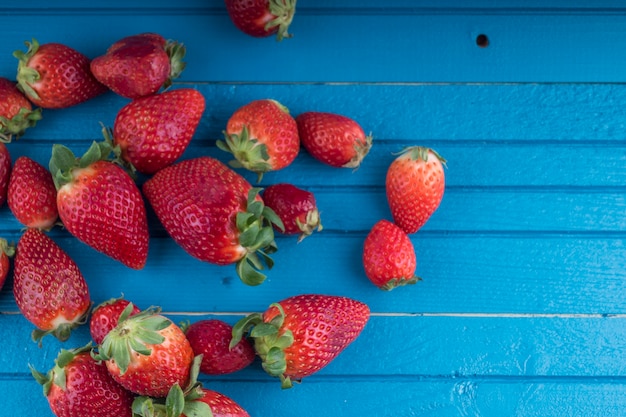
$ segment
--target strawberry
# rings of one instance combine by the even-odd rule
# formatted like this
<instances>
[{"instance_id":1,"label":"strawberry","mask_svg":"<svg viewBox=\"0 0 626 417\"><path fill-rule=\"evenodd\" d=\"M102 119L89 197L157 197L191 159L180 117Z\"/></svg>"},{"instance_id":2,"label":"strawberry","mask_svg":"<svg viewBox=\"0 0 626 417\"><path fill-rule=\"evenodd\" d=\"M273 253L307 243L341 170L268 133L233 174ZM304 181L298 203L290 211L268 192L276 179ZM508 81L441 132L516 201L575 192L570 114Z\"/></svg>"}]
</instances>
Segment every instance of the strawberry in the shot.
<instances>
[{"instance_id":1,"label":"strawberry","mask_svg":"<svg viewBox=\"0 0 626 417\"><path fill-rule=\"evenodd\" d=\"M205 101L203 95L195 89L184 88L136 99L124 106L118 113L115 120L113 132L113 140L115 144L120 146L122 159L130 163L140 172L147 174L152 174L176 161L185 151L193 136L199 123L205 108Z\"/></svg>"},{"instance_id":2,"label":"strawberry","mask_svg":"<svg viewBox=\"0 0 626 417\"><path fill-rule=\"evenodd\" d=\"M31 102L26 97L18 88L15 82L0 76L0 140L4 142L10 142L14 136L17 138L21 137L28 128L35 126L37 121L41 120L41 109L33 110Z\"/></svg>"},{"instance_id":3,"label":"strawberry","mask_svg":"<svg viewBox=\"0 0 626 417\"><path fill-rule=\"evenodd\" d=\"M91 303L87 284L77 265L64 250L39 229L27 229L18 241L14 262L14 279L13 292L18 308L25 318L37 327L32 334L33 340L40 343L44 336L50 334L63 342L68 339L73 329L86 322Z\"/></svg>"},{"instance_id":4,"label":"strawberry","mask_svg":"<svg viewBox=\"0 0 626 417\"><path fill-rule=\"evenodd\" d=\"M125 37L115 42L107 49L106 53L93 59L90 64L90 68L95 78L121 96L132 99L154 94L162 88L166 89L172 84L172 80L180 76L186 65L181 61L185 54L185 46L175 41L167 40L157 33L142 33Z\"/></svg>"},{"instance_id":5,"label":"strawberry","mask_svg":"<svg viewBox=\"0 0 626 417\"><path fill-rule=\"evenodd\" d=\"M269 375L280 378L283 388L290 388L293 381L298 381L317 372L327 365L352 342L358 337L369 319L370 311L366 304L346 297L311 294L305 294L290 297L270 306L264 313L254 313L240 320L233 328L232 347L247 333L253 340L256 352L261 358L263 368Z\"/></svg>"},{"instance_id":6,"label":"strawberry","mask_svg":"<svg viewBox=\"0 0 626 417\"><path fill-rule=\"evenodd\" d=\"M281 219L284 225L284 233L289 234L299 234L299 241L312 234L314 230L322 231L322 227L320 215L313 193L302 189L288 183L277 183L269 186L264 190L262 196L265 204L273 210Z\"/></svg>"},{"instance_id":7,"label":"strawberry","mask_svg":"<svg viewBox=\"0 0 626 417\"><path fill-rule=\"evenodd\" d=\"M50 168L57 190L57 207L64 226L69 232L85 244L131 268L138 269L143 268L147 259L149 239L146 210L140 190L130 175L121 167L106 159L112 150L107 142L98 143L94 142L90 148L81 158L77 159L69 148L61 145L54 145L50 162Z\"/></svg>"},{"instance_id":8,"label":"strawberry","mask_svg":"<svg viewBox=\"0 0 626 417\"><path fill-rule=\"evenodd\" d=\"M142 191L169 235L188 253L199 260L219 265L236 264L236 271L243 282L249 285L257 285L263 282L266 276L260 272L265 263L270 269L273 263L269 255L277 250L274 238L272 223L283 224L273 211L264 205L257 188L253 188L247 180L219 160L209 157L198 157L179 162L161 170L145 182Z\"/></svg>"},{"instance_id":9,"label":"strawberry","mask_svg":"<svg viewBox=\"0 0 626 417\"><path fill-rule=\"evenodd\" d=\"M203 355L199 370L203 373L211 375L217 375L233 373L246 367L252 363L255 357L254 349L246 339L242 339L237 345L230 349L229 345L232 335L232 326L223 321L215 319L207 319L195 322L183 328L193 350L195 355Z\"/></svg>"},{"instance_id":10,"label":"strawberry","mask_svg":"<svg viewBox=\"0 0 626 417\"><path fill-rule=\"evenodd\" d=\"M151 308L131 316L134 305L129 304L120 315L118 325L106 335L99 347L98 352L93 354L95 359L104 361L109 372L118 383L135 394L157 397L166 397L173 385L186 386L189 381L194 358L192 349L181 328L160 313L160 309Z\"/></svg>"},{"instance_id":11,"label":"strawberry","mask_svg":"<svg viewBox=\"0 0 626 417\"><path fill-rule=\"evenodd\" d=\"M444 167L445 161L438 153L426 147L414 146L403 150L389 166L386 175L386 196L394 222L398 226L408 234L414 233L420 229L437 209L443 197L445 185Z\"/></svg>"},{"instance_id":12,"label":"strawberry","mask_svg":"<svg viewBox=\"0 0 626 417\"><path fill-rule=\"evenodd\" d=\"M3 238L0 238L0 289L1 291L8 275L10 268L10 258L14 256L15 251L15 247L13 245L9 244L7 240Z\"/></svg>"},{"instance_id":13,"label":"strawberry","mask_svg":"<svg viewBox=\"0 0 626 417\"><path fill-rule=\"evenodd\" d=\"M40 45L38 41L33 38L32 42L25 42L28 49L26 53L18 50L13 53L14 57L18 59L17 81L18 87L32 103L43 108L66 108L89 100L107 91L107 87L95 79L90 70L90 61L88 57L76 50L66 45L58 43L48 43Z\"/></svg>"},{"instance_id":14,"label":"strawberry","mask_svg":"<svg viewBox=\"0 0 626 417\"><path fill-rule=\"evenodd\" d=\"M4 143L0 141L0 206L4 205L7 200L8 196L8 190L10 179L11 172L12 168L12 162L11 157L9 151L7 147Z\"/></svg>"},{"instance_id":15,"label":"strawberry","mask_svg":"<svg viewBox=\"0 0 626 417\"><path fill-rule=\"evenodd\" d=\"M306 151L314 158L321 162L334 167L358 168L372 147L372 135L366 135L360 125L352 119L342 115L325 112L311 112L300 113L296 119L301 142Z\"/></svg>"},{"instance_id":16,"label":"strawberry","mask_svg":"<svg viewBox=\"0 0 626 417\"><path fill-rule=\"evenodd\" d=\"M287 32L295 14L296 0L225 0L226 8L230 18L235 26L244 33L254 37L265 37L276 34L278 41L293 36Z\"/></svg>"},{"instance_id":17,"label":"strawberry","mask_svg":"<svg viewBox=\"0 0 626 417\"><path fill-rule=\"evenodd\" d=\"M122 298L114 298L101 303L92 310L90 321L90 333L93 340L97 345L101 344L107 334L117 326L120 317L125 308L131 303L129 301ZM141 311L138 307L133 305L132 309L129 315L130 316L137 314Z\"/></svg>"},{"instance_id":18,"label":"strawberry","mask_svg":"<svg viewBox=\"0 0 626 417\"><path fill-rule=\"evenodd\" d=\"M237 109L228 120L223 141L217 141L217 145L220 149L232 153L235 158L230 164L234 167L242 167L258 174L258 180L261 180L263 173L284 168L291 164L299 154L300 142L296 123L286 107L275 100L269 99L253 101Z\"/></svg>"},{"instance_id":19,"label":"strawberry","mask_svg":"<svg viewBox=\"0 0 626 417\"><path fill-rule=\"evenodd\" d=\"M47 374L42 374L31 366L31 372L36 381L42 385L44 394L54 415L58 417L88 416L93 417L131 417L134 396L114 381L108 372L104 364L93 359L90 354L91 345L81 348L69 350L62 349L55 360L55 366L49 370Z\"/></svg>"},{"instance_id":20,"label":"strawberry","mask_svg":"<svg viewBox=\"0 0 626 417\"><path fill-rule=\"evenodd\" d=\"M390 290L401 285L414 284L420 279L415 276L416 258L414 247L407 234L400 228L391 222L383 219L377 222L372 228L365 239L363 251L363 263L366 275L372 283L384 290Z\"/></svg>"},{"instance_id":21,"label":"strawberry","mask_svg":"<svg viewBox=\"0 0 626 417\"><path fill-rule=\"evenodd\" d=\"M15 162L10 177L7 202L11 211L18 221L27 227L49 230L53 227L58 218L56 199L57 192L50 172L42 165L27 156L20 156Z\"/></svg>"},{"instance_id":22,"label":"strawberry","mask_svg":"<svg viewBox=\"0 0 626 417\"><path fill-rule=\"evenodd\" d=\"M195 401L208 404L211 410L213 417L249 417L249 414L241 406L228 396L213 390L202 388L202 392L204 395ZM191 417L186 415L181 415L181 417Z\"/></svg>"}]
</instances>

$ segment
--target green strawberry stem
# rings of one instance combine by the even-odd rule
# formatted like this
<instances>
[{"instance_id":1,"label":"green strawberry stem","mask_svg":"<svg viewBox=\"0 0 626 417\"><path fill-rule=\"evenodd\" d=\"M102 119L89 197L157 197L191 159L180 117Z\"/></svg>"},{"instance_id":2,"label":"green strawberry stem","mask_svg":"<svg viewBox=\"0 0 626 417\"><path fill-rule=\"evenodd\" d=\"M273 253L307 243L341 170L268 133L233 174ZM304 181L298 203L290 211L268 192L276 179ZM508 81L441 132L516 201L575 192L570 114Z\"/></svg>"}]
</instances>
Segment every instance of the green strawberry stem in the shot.
<instances>
[{"instance_id":1,"label":"green strawberry stem","mask_svg":"<svg viewBox=\"0 0 626 417\"><path fill-rule=\"evenodd\" d=\"M269 162L269 156L266 145L253 138L250 138L248 126L244 125L240 134L228 134L224 131L224 140L219 140L215 143L219 149L233 154L235 159L228 162L234 168L244 168L258 174L257 182L260 182L264 173L269 171L273 168Z\"/></svg>"},{"instance_id":2,"label":"green strawberry stem","mask_svg":"<svg viewBox=\"0 0 626 417\"><path fill-rule=\"evenodd\" d=\"M180 76L186 66L186 63L182 61L186 53L186 49L183 44L172 40L168 40L165 46L165 50L168 55L170 59L170 72L169 76L165 82L163 86L164 91L172 85L172 81Z\"/></svg>"},{"instance_id":3,"label":"green strawberry stem","mask_svg":"<svg viewBox=\"0 0 626 417\"><path fill-rule=\"evenodd\" d=\"M38 371L31 365L29 365L30 370L33 377L43 388L43 393L46 398L53 384L59 386L62 390L66 390L66 377L65 368L74 358L77 355L84 352L89 352L92 348L90 341L88 344L82 347L69 350L61 349L55 361L55 365L46 375Z\"/></svg>"},{"instance_id":4,"label":"green strawberry stem","mask_svg":"<svg viewBox=\"0 0 626 417\"><path fill-rule=\"evenodd\" d=\"M269 0L269 10L276 18L268 22L265 26L265 30L269 31L278 26L277 40L281 41L285 38L289 38L293 36L287 32L295 14L296 0Z\"/></svg>"},{"instance_id":5,"label":"green strawberry stem","mask_svg":"<svg viewBox=\"0 0 626 417\"><path fill-rule=\"evenodd\" d=\"M3 238L0 238L0 252L3 253L9 257L13 257L15 254L15 247L13 244L9 244L7 240Z\"/></svg>"},{"instance_id":6,"label":"green strawberry stem","mask_svg":"<svg viewBox=\"0 0 626 417\"><path fill-rule=\"evenodd\" d=\"M34 110L30 110L26 108L21 108L19 112L10 119L0 115L0 142L6 143L10 143L15 135L15 139L18 139L23 135L28 128L35 126L38 121L42 119L42 112L40 108Z\"/></svg>"},{"instance_id":7,"label":"green strawberry stem","mask_svg":"<svg viewBox=\"0 0 626 417\"><path fill-rule=\"evenodd\" d=\"M407 154L407 152L412 160L423 160L424 162L428 162L429 152L431 152L439 159L441 163L445 166L447 161L437 152L431 148L426 147L422 146L411 146L403 149L396 155Z\"/></svg>"},{"instance_id":8,"label":"green strawberry stem","mask_svg":"<svg viewBox=\"0 0 626 417\"><path fill-rule=\"evenodd\" d=\"M25 44L28 48L25 54L23 51L17 50L13 52L13 56L18 59L18 67L16 79L18 84L16 87L28 97L35 100L40 100L38 93L30 86L39 81L41 77L40 73L36 69L28 67L28 61L38 52L40 44L34 37L31 42L26 41Z\"/></svg>"},{"instance_id":9,"label":"green strawberry stem","mask_svg":"<svg viewBox=\"0 0 626 417\"><path fill-rule=\"evenodd\" d=\"M378 288L384 291L390 291L395 288L400 286L409 285L413 285L422 280L423 279L415 275L414 275L410 278L393 278L388 281L383 285Z\"/></svg>"}]
</instances>

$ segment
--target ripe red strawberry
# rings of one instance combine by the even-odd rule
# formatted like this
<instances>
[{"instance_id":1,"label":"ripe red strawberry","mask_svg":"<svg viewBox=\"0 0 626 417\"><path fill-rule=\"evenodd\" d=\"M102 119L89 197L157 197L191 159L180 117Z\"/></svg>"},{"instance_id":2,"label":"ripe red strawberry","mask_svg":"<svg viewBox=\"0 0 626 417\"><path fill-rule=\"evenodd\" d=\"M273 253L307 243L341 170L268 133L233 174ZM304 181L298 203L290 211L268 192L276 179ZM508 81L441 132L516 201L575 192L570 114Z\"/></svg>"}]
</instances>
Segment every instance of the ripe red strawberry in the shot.
<instances>
[{"instance_id":1,"label":"ripe red strawberry","mask_svg":"<svg viewBox=\"0 0 626 417\"><path fill-rule=\"evenodd\" d=\"M284 225L284 233L289 234L299 234L299 241L312 234L314 230L322 231L322 227L320 215L313 193L299 188L291 184L285 183L277 183L269 186L264 190L262 196L266 206L270 207L281 219Z\"/></svg>"},{"instance_id":2,"label":"ripe red strawberry","mask_svg":"<svg viewBox=\"0 0 626 417\"><path fill-rule=\"evenodd\" d=\"M15 251L15 247L9 244L6 239L0 237L0 289L1 291L8 275L10 268L10 258L14 256Z\"/></svg>"},{"instance_id":3,"label":"ripe red strawberry","mask_svg":"<svg viewBox=\"0 0 626 417\"><path fill-rule=\"evenodd\" d=\"M43 166L27 156L20 156L15 162L10 177L7 200L9 208L18 221L27 227L49 230L53 227L58 218L58 213L56 200L57 192L50 172Z\"/></svg>"},{"instance_id":4,"label":"ripe red strawberry","mask_svg":"<svg viewBox=\"0 0 626 417\"><path fill-rule=\"evenodd\" d=\"M311 294L305 294L287 298L277 303L273 303L264 313L254 313L244 318L234 325L231 346L237 343L246 333L253 339L256 352L261 358L263 368L269 375L280 378L283 388L290 388L293 381L299 381L323 368L357 338L369 320L370 310L366 304L346 297Z\"/></svg>"},{"instance_id":5,"label":"ripe red strawberry","mask_svg":"<svg viewBox=\"0 0 626 417\"><path fill-rule=\"evenodd\" d=\"M61 145L54 145L50 162L50 168L57 190L57 205L60 219L67 230L82 242L131 268L138 269L143 268L147 259L149 239L146 210L140 190L130 175L119 166L106 159L111 151L110 144L94 142L90 148L81 158L77 159L69 148Z\"/></svg>"},{"instance_id":6,"label":"ripe red strawberry","mask_svg":"<svg viewBox=\"0 0 626 417\"><path fill-rule=\"evenodd\" d=\"M146 174L152 174L176 161L185 151L195 132L205 109L205 101L203 95L195 89L183 88L136 99L124 106L118 113L115 120L113 132L113 140L115 144L120 146L122 159L130 163L140 172Z\"/></svg>"},{"instance_id":7,"label":"ripe red strawberry","mask_svg":"<svg viewBox=\"0 0 626 417\"><path fill-rule=\"evenodd\" d=\"M366 135L360 125L354 120L342 115L324 112L305 112L297 116L296 120L302 145L312 157L328 165L335 167L355 168L359 167L365 157L369 152L372 145L372 135Z\"/></svg>"},{"instance_id":8,"label":"ripe red strawberry","mask_svg":"<svg viewBox=\"0 0 626 417\"><path fill-rule=\"evenodd\" d=\"M7 147L4 143L0 141L0 206L4 205L7 200L8 194L8 190L10 179L11 172L12 168L12 162L11 157L9 151Z\"/></svg>"},{"instance_id":9,"label":"ripe red strawberry","mask_svg":"<svg viewBox=\"0 0 626 417\"><path fill-rule=\"evenodd\" d=\"M415 275L416 263L416 257L414 247L407 234L395 224L383 219L377 222L372 228L365 239L363 251L363 263L366 275L372 283L384 290L390 290L401 285L414 284L420 279Z\"/></svg>"},{"instance_id":10,"label":"ripe red strawberry","mask_svg":"<svg viewBox=\"0 0 626 417\"><path fill-rule=\"evenodd\" d=\"M82 348L70 350L61 350L55 361L55 366L49 370L47 374L43 374L31 367L32 376L43 386L43 392L54 415L58 417L74 417L79 416L102 417L131 417L134 396L114 381L108 372L104 364L94 360L90 354L91 345Z\"/></svg>"},{"instance_id":11,"label":"ripe red strawberry","mask_svg":"<svg viewBox=\"0 0 626 417\"><path fill-rule=\"evenodd\" d=\"M414 233L422 227L439 206L444 194L445 183L444 168L445 160L433 150L425 147L415 146L406 149L389 165L386 176L386 195L394 222L398 226L408 234Z\"/></svg>"},{"instance_id":12,"label":"ripe red strawberry","mask_svg":"<svg viewBox=\"0 0 626 417\"><path fill-rule=\"evenodd\" d=\"M40 45L38 41L33 38L32 42L24 42L28 48L27 53L17 50L12 54L19 60L17 75L18 87L32 103L43 108L66 108L89 100L107 91L107 87L96 80L90 70L90 61L88 57L69 46L58 43L49 43Z\"/></svg>"},{"instance_id":13,"label":"ripe red strawberry","mask_svg":"<svg viewBox=\"0 0 626 417\"><path fill-rule=\"evenodd\" d=\"M16 83L4 77L0 77L0 140L4 142L10 142L14 136L18 138L23 135L26 130L36 124L41 118L41 109L33 110L31 102L26 97L17 87Z\"/></svg>"},{"instance_id":14,"label":"ripe red strawberry","mask_svg":"<svg viewBox=\"0 0 626 417\"><path fill-rule=\"evenodd\" d=\"M200 370L203 374L216 375L233 373L246 367L252 363L255 357L255 352L252 346L246 339L242 339L237 345L230 349L229 344L232 337L232 326L223 321L215 319L207 319L195 322L183 328L193 350L195 355L203 355Z\"/></svg>"},{"instance_id":15,"label":"ripe red strawberry","mask_svg":"<svg viewBox=\"0 0 626 417\"><path fill-rule=\"evenodd\" d=\"M230 18L236 27L243 32L254 37L267 37L276 34L278 41L293 36L287 32L295 14L296 0L225 0L226 7Z\"/></svg>"},{"instance_id":16,"label":"ripe red strawberry","mask_svg":"<svg viewBox=\"0 0 626 417\"><path fill-rule=\"evenodd\" d=\"M114 298L101 303L92 310L90 321L90 333L93 340L97 345L100 345L108 333L118 325L119 319L124 310L130 304L130 301L120 298ZM132 309L129 315L130 316L140 313L141 311L137 306L133 305Z\"/></svg>"},{"instance_id":17,"label":"ripe red strawberry","mask_svg":"<svg viewBox=\"0 0 626 417\"><path fill-rule=\"evenodd\" d=\"M199 157L179 162L161 170L143 184L143 192L167 232L186 252L197 259L219 265L236 264L237 273L244 283L251 285L259 285L266 277L259 270L266 264L270 269L274 263L268 255L276 251L272 223L283 224L273 211L264 205L259 193L259 189L253 188L247 180L219 160L209 157Z\"/></svg>"},{"instance_id":18,"label":"ripe red strawberry","mask_svg":"<svg viewBox=\"0 0 626 417\"><path fill-rule=\"evenodd\" d=\"M168 88L174 79L180 76L186 65L181 61L185 54L185 49L183 45L175 41L167 40L157 33L142 33L122 38L108 48L105 54L94 58L91 62L90 67L95 78L121 96L132 99L154 94L162 88Z\"/></svg>"},{"instance_id":19,"label":"ripe red strawberry","mask_svg":"<svg viewBox=\"0 0 626 417\"><path fill-rule=\"evenodd\" d=\"M118 383L133 393L154 397L165 397L173 386L177 384L182 387L186 386L189 381L194 358L192 349L182 330L169 319L160 314L160 309L148 309L131 316L133 305L129 304L120 316L118 325L107 334L94 355L95 359L104 361L109 372Z\"/></svg>"},{"instance_id":20,"label":"ripe red strawberry","mask_svg":"<svg viewBox=\"0 0 626 417\"><path fill-rule=\"evenodd\" d=\"M18 241L14 262L14 279L13 292L18 308L25 318L37 327L33 332L33 340L40 343L44 336L50 334L63 342L68 339L73 329L85 323L91 303L87 284L77 265L64 250L39 229L27 229Z\"/></svg>"},{"instance_id":21,"label":"ripe red strawberry","mask_svg":"<svg viewBox=\"0 0 626 417\"><path fill-rule=\"evenodd\" d=\"M300 148L300 142L296 123L286 107L275 100L265 99L253 101L237 109L228 120L223 141L218 141L217 145L220 149L232 153L236 159L230 163L235 167L243 167L258 174L259 181L261 180L263 173L284 168L291 164L298 155Z\"/></svg>"}]
</instances>

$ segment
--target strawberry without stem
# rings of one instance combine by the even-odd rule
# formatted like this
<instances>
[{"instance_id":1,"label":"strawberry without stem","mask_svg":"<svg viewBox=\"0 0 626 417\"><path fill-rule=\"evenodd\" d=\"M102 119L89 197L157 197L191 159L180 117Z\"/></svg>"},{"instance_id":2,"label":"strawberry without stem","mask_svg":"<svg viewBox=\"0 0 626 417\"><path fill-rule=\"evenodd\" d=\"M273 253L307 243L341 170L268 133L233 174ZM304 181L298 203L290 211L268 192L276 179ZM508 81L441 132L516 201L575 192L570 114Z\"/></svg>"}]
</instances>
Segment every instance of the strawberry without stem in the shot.
<instances>
[{"instance_id":1,"label":"strawberry without stem","mask_svg":"<svg viewBox=\"0 0 626 417\"><path fill-rule=\"evenodd\" d=\"M292 21L295 14L296 0L225 0L226 8L230 18L236 27L243 32L251 36L258 37L266 37L275 34L278 41L292 36L288 32L288 28Z\"/></svg>"},{"instance_id":2,"label":"strawberry without stem","mask_svg":"<svg viewBox=\"0 0 626 417\"><path fill-rule=\"evenodd\" d=\"M310 294L305 294L288 298L272 305L262 314L254 313L240 320L234 325L231 346L237 343L245 335L249 335L254 341L255 350L261 359L263 368L269 375L280 378L283 388L290 388L293 381L298 381L322 369L358 337L368 321L370 312L366 304L346 297Z\"/></svg>"},{"instance_id":3,"label":"strawberry without stem","mask_svg":"<svg viewBox=\"0 0 626 417\"><path fill-rule=\"evenodd\" d=\"M36 122L42 119L41 109L33 110L31 103L17 87L16 83L4 77L0 77L0 141L6 142L10 142L14 136L17 138L21 137L28 128L35 126Z\"/></svg>"},{"instance_id":4,"label":"strawberry without stem","mask_svg":"<svg viewBox=\"0 0 626 417\"><path fill-rule=\"evenodd\" d=\"M322 227L320 215L313 193L299 188L291 184L285 183L277 183L269 186L264 190L262 194L265 204L273 210L281 219L284 225L284 233L289 234L299 234L299 241L310 235L316 230L321 231Z\"/></svg>"}]
</instances>

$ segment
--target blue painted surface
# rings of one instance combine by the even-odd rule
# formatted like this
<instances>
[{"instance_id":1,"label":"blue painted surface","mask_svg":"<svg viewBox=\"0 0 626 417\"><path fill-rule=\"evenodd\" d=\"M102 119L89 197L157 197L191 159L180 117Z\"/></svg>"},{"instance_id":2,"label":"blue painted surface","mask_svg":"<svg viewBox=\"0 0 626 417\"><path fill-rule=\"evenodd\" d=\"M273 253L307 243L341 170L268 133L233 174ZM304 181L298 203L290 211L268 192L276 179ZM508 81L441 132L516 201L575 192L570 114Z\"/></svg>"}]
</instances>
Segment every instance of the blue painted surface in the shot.
<instances>
[{"instance_id":1,"label":"blue painted surface","mask_svg":"<svg viewBox=\"0 0 626 417\"><path fill-rule=\"evenodd\" d=\"M42 42L64 42L94 58L121 36L152 30L187 44L187 68L174 87L196 87L207 98L207 109L185 158L207 154L227 161L229 157L214 146L232 111L251 100L269 97L283 102L294 115L307 110L333 111L355 118L374 138L374 147L357 172L323 166L302 152L290 168L265 175L261 186L285 180L315 192L325 229L298 244L291 238L277 237L276 265L263 286L245 287L231 268L199 263L176 246L150 214L151 245L148 263L143 271L130 270L90 249L59 228L50 234L75 260L86 277L95 303L123 293L141 306L159 305L177 321L216 317L235 323L242 315L291 295L313 292L350 296L368 303L374 314L361 336L328 367L286 392L256 364L238 373L222 377L202 377L207 386L231 396L254 416L333 415L418 416L620 416L626 407L626 242L626 119L624 115L626 66L626 13L617 2L505 1L385 1L301 1L292 28L295 37L282 42L247 37L232 26L220 0L91 2L35 0L29 8L17 4L0 8L3 31L0 76L14 77L16 63L11 53L34 36ZM366 233L379 218L391 218L384 196L384 172L398 150L416 144L435 147L448 161L446 194L438 211L413 238L422 283L385 293L373 287L365 277L359 258ZM0 380L1 416L52 415L27 366L49 369L59 349L83 345L90 337L84 327L63 344L47 338L41 349L28 338L33 327L20 315L13 300L10 280L0 294ZM9 148L14 159L25 154L47 165L52 143L65 143L78 153L100 136L100 121L109 124L126 101L111 92L74 108L45 111L42 122ZM0 209L0 235L16 241L22 232L6 206ZM488 36L490 44L482 49L475 42L480 33ZM256 176L239 171L253 182Z\"/></svg>"}]
</instances>

